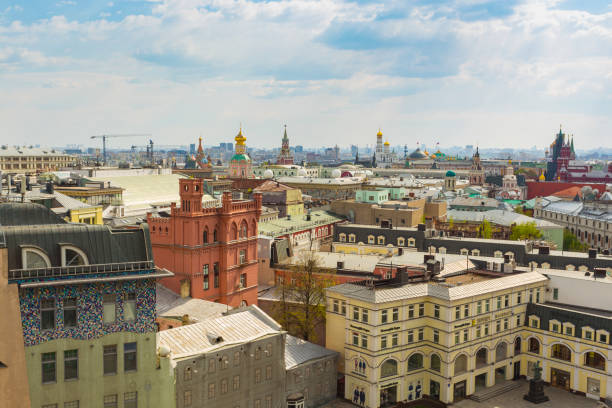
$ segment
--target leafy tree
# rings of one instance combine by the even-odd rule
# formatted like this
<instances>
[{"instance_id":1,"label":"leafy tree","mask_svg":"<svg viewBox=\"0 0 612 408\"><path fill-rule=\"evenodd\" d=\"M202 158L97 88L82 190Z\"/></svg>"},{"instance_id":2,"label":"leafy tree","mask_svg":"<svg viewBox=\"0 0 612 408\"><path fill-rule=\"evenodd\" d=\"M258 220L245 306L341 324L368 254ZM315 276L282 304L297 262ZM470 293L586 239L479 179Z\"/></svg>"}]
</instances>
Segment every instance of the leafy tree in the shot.
<instances>
[{"instance_id":1,"label":"leafy tree","mask_svg":"<svg viewBox=\"0 0 612 408\"><path fill-rule=\"evenodd\" d=\"M479 236L482 238L490 239L492 236L492 230L491 225L489 221L485 219L484 218L479 227Z\"/></svg>"},{"instance_id":2,"label":"leafy tree","mask_svg":"<svg viewBox=\"0 0 612 408\"><path fill-rule=\"evenodd\" d=\"M451 217L449 218L449 222L448 224L450 229L452 229L454 226L454 221L453 217Z\"/></svg>"},{"instance_id":3,"label":"leafy tree","mask_svg":"<svg viewBox=\"0 0 612 408\"><path fill-rule=\"evenodd\" d=\"M279 301L273 313L274 317L290 334L308 341L316 340L316 327L325 322L325 289L335 284L334 280L330 279L319 273L320 259L314 251L302 251L298 256L297 262L294 268L287 272L277 286L277 292L279 296Z\"/></svg>"},{"instance_id":4,"label":"leafy tree","mask_svg":"<svg viewBox=\"0 0 612 408\"><path fill-rule=\"evenodd\" d=\"M538 230L535 222L528 222L526 223L517 224L512 227L510 236L510 240L531 240L541 238L542 235L540 231Z\"/></svg>"},{"instance_id":5,"label":"leafy tree","mask_svg":"<svg viewBox=\"0 0 612 408\"><path fill-rule=\"evenodd\" d=\"M588 249L588 245L580 242L576 236L568 229L564 229L563 234L563 250L567 251L586 252Z\"/></svg>"}]
</instances>

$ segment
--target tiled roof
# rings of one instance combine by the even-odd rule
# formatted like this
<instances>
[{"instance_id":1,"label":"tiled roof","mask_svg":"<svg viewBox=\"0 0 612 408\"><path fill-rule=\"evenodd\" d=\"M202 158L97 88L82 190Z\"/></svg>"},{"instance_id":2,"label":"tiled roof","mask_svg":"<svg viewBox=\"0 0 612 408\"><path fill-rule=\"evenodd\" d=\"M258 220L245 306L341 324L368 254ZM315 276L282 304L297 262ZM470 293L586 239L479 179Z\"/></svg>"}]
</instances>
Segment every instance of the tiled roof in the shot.
<instances>
[{"instance_id":1,"label":"tiled roof","mask_svg":"<svg viewBox=\"0 0 612 408\"><path fill-rule=\"evenodd\" d=\"M498 278L491 279L474 283L451 287L428 283L406 284L401 286L391 287L381 287L373 289L362 286L349 283L338 285L328 289L328 292L342 294L348 297L372 303L382 303L391 302L404 299L428 296L434 297L449 301L480 295L485 293L494 292L514 287L518 285L523 285L545 281L548 279L538 272L526 272Z\"/></svg>"},{"instance_id":2,"label":"tiled roof","mask_svg":"<svg viewBox=\"0 0 612 408\"><path fill-rule=\"evenodd\" d=\"M334 355L338 355L338 353L315 344L287 334L285 344L285 368L290 369L306 362Z\"/></svg>"}]
</instances>

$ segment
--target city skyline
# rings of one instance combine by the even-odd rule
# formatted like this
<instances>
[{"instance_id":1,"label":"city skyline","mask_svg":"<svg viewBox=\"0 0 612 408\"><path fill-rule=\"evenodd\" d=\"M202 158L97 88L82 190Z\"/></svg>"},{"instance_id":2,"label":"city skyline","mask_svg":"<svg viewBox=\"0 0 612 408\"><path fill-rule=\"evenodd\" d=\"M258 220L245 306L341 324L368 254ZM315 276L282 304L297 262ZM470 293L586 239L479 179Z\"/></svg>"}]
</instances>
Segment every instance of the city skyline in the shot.
<instances>
[{"instance_id":1,"label":"city skyline","mask_svg":"<svg viewBox=\"0 0 612 408\"><path fill-rule=\"evenodd\" d=\"M595 148L609 138L612 121L610 117L612 11L606 2L589 2L588 6L575 1L511 2L463 1L431 4L382 1L217 2L205 0L115 3L108 1L38 3L15 1L0 11L0 69L3 74L3 107L1 117L7 143L80 143L91 134L151 132L157 144L187 143L202 134L210 145L231 140L242 121L249 142L268 147L279 145L283 126L287 122L292 144L319 145L350 139L354 143L367 145L380 126L391 144L414 145L416 141L439 141L443 145L468 144L490 147L498 144L531 146L540 139L543 147L560 123L580 141L581 148Z\"/></svg>"}]
</instances>

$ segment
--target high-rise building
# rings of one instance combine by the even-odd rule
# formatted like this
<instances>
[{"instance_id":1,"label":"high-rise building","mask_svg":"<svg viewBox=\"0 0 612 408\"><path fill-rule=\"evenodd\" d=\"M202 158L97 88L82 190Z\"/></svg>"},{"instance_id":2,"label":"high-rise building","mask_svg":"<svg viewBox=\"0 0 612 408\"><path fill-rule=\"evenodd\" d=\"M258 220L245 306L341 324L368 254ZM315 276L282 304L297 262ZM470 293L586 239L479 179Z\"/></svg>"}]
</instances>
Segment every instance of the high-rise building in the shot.
<instances>
[{"instance_id":1,"label":"high-rise building","mask_svg":"<svg viewBox=\"0 0 612 408\"><path fill-rule=\"evenodd\" d=\"M150 227L153 255L157 264L175 273L175 276L161 281L165 286L177 293L195 298L210 300L234 306L257 304L257 239L258 221L261 210L262 199L260 194L254 194L254 200L233 200L231 192L223 192L221 206L203 207L202 202L204 185L202 179L179 179L180 208L173 202L170 215L165 216L161 213L156 215L148 214L147 221Z\"/></svg>"}]
</instances>

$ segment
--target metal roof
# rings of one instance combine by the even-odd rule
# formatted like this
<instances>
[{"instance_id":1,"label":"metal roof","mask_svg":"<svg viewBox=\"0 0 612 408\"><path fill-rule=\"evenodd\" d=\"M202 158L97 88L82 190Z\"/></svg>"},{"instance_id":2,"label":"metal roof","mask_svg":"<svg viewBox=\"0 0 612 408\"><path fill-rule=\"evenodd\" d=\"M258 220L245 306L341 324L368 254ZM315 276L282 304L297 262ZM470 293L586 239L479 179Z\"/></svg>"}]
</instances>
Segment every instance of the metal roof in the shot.
<instances>
[{"instance_id":1,"label":"metal roof","mask_svg":"<svg viewBox=\"0 0 612 408\"><path fill-rule=\"evenodd\" d=\"M310 211L310 221L306 220L307 215L285 217L262 222L258 223L258 230L261 235L275 236L279 236L304 230L308 230L319 225L323 225L338 222L345 219L337 216L336 216L326 211Z\"/></svg>"},{"instance_id":2,"label":"metal roof","mask_svg":"<svg viewBox=\"0 0 612 408\"><path fill-rule=\"evenodd\" d=\"M8 226L35 225L66 224L66 222L42 205L41 204L27 203L0 203L0 226Z\"/></svg>"},{"instance_id":3,"label":"metal roof","mask_svg":"<svg viewBox=\"0 0 612 408\"><path fill-rule=\"evenodd\" d=\"M335 286L326 290L332 293L335 292L343 295L347 297L372 303L383 303L412 298L430 296L449 301L480 295L486 293L499 291L520 285L524 285L546 281L547 277L537 272L526 272L477 282L453 287L443 286L439 284L428 283L406 284L401 286L391 287L381 287L373 289L364 286L348 283Z\"/></svg>"},{"instance_id":4,"label":"metal roof","mask_svg":"<svg viewBox=\"0 0 612 408\"><path fill-rule=\"evenodd\" d=\"M229 314L221 317L206 320L202 322L162 331L157 333L157 346L167 346L171 351L171 359L177 359L184 358L204 353L230 345L245 343L263 337L281 333L281 327L258 307L253 305L245 308L236 309ZM215 341L220 337L222 341Z\"/></svg>"},{"instance_id":5,"label":"metal roof","mask_svg":"<svg viewBox=\"0 0 612 408\"><path fill-rule=\"evenodd\" d=\"M513 224L518 224L531 222L535 222L536 226L545 228L550 227L563 228L560 226L548 221L534 218L511 211L502 210L498 209L486 211L472 211L451 209L447 211L447 219L452 219L455 221L464 221L481 222L485 219L498 225L509 226Z\"/></svg>"},{"instance_id":6,"label":"metal roof","mask_svg":"<svg viewBox=\"0 0 612 408\"><path fill-rule=\"evenodd\" d=\"M338 355L338 353L315 344L287 334L285 341L285 369L291 369L299 365L309 361L320 359L325 357Z\"/></svg>"},{"instance_id":7,"label":"metal roof","mask_svg":"<svg viewBox=\"0 0 612 408\"><path fill-rule=\"evenodd\" d=\"M226 312L231 309L228 305L190 297L184 298L160 284L157 284L156 291L156 311L158 316L169 317L181 317L187 314L190 319L197 322L201 322L208 319L220 317Z\"/></svg>"}]
</instances>

